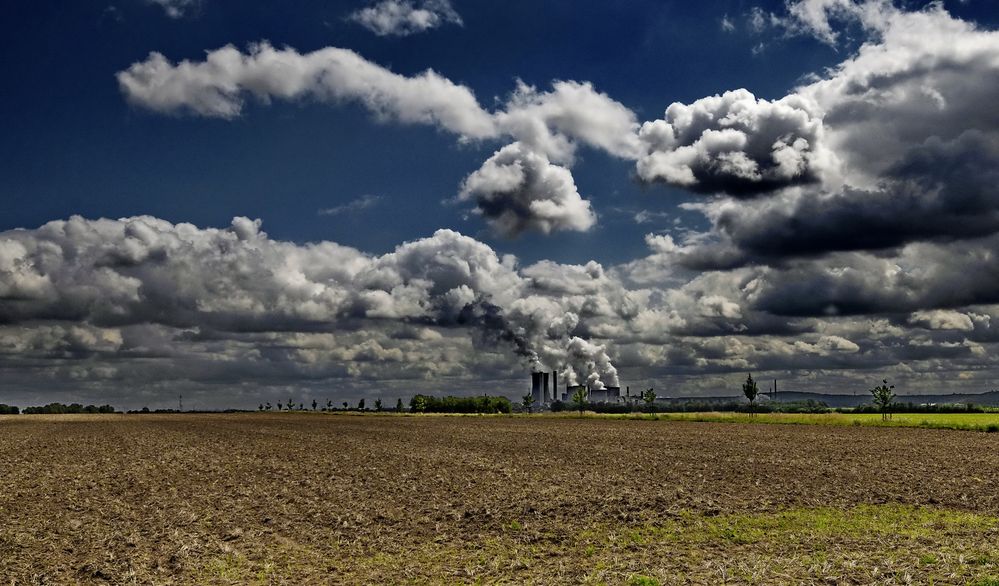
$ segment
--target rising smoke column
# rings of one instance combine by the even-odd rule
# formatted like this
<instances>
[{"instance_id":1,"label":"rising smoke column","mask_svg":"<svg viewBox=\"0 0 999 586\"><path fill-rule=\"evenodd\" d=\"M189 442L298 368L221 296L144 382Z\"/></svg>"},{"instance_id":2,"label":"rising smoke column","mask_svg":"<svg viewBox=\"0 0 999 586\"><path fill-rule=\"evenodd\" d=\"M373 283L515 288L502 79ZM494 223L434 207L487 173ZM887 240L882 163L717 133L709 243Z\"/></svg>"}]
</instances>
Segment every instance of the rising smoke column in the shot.
<instances>
[{"instance_id":1,"label":"rising smoke column","mask_svg":"<svg viewBox=\"0 0 999 586\"><path fill-rule=\"evenodd\" d=\"M620 387L617 370L613 365L607 352L605 346L592 343L574 335L568 341L566 348L566 361L563 373L566 383L570 385L585 384L594 390L601 390L608 386Z\"/></svg>"}]
</instances>

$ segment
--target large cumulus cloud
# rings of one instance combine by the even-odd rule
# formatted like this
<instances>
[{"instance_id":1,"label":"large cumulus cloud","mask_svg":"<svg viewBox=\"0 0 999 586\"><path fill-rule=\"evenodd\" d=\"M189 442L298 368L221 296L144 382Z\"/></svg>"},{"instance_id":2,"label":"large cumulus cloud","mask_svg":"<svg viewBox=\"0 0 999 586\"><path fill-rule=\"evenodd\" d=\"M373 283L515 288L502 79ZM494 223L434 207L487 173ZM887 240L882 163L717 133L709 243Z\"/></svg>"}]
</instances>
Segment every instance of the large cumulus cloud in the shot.
<instances>
[{"instance_id":1,"label":"large cumulus cloud","mask_svg":"<svg viewBox=\"0 0 999 586\"><path fill-rule=\"evenodd\" d=\"M686 208L702 212L712 224L709 231L679 239L668 260L691 270L726 270L740 266L763 265L779 270L793 259L816 258L821 268L825 255L851 251L876 253L875 257L907 255L899 249L915 243L947 243L975 239L976 244L955 244L955 250L993 246L988 236L999 233L999 191L996 187L999 164L999 119L988 103L999 91L999 35L953 17L938 3L918 11L903 11L886 2L805 2L793 4L790 16L825 40L835 41L829 21L842 18L859 20L871 36L852 56L782 99L806 105L816 126L823 155L813 182L788 183L775 189L739 193L738 188L718 184L712 191L733 196L686 204ZM738 184L747 165L721 158L694 159L712 163L705 168ZM691 189L698 190L694 168L662 164L661 178L674 182L693 181ZM649 124L643 134L656 136ZM700 151L725 153L724 148ZM721 97L707 102L717 107ZM661 157L674 156L668 148Z\"/></svg>"},{"instance_id":2,"label":"large cumulus cloud","mask_svg":"<svg viewBox=\"0 0 999 586\"><path fill-rule=\"evenodd\" d=\"M740 197L748 197L790 186L817 182L835 170L835 158L823 145L823 129L817 106L808 99L794 95L775 101L759 99L745 89L700 99L691 104L674 103L668 107L663 119L647 122L642 126L640 136L647 150L637 162L638 177L647 182L660 181L680 186L695 192L722 193Z\"/></svg>"},{"instance_id":3,"label":"large cumulus cloud","mask_svg":"<svg viewBox=\"0 0 999 586\"><path fill-rule=\"evenodd\" d=\"M560 230L586 231L595 223L596 217L589 202L583 199L578 192L573 178L568 169L551 163L545 155L527 149L521 143L513 143L498 151L464 181L459 200L475 200L478 210L498 232L508 236L516 236L527 230L548 234Z\"/></svg>"}]
</instances>

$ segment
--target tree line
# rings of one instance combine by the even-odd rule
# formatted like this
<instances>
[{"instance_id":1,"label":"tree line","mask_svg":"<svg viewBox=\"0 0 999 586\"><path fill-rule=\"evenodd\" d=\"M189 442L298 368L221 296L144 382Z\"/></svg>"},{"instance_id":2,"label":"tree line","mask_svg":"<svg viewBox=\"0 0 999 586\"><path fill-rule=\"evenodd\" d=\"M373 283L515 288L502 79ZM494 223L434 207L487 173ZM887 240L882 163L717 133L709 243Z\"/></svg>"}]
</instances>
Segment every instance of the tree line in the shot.
<instances>
[{"instance_id":1,"label":"tree line","mask_svg":"<svg viewBox=\"0 0 999 586\"><path fill-rule=\"evenodd\" d=\"M110 405L103 405L99 406L74 403L68 405L61 403L51 403L43 406L35 406L23 408L20 413L27 414L92 414L115 413L116 411L114 407ZM0 414L18 414L18 408L12 406L0 405Z\"/></svg>"}]
</instances>

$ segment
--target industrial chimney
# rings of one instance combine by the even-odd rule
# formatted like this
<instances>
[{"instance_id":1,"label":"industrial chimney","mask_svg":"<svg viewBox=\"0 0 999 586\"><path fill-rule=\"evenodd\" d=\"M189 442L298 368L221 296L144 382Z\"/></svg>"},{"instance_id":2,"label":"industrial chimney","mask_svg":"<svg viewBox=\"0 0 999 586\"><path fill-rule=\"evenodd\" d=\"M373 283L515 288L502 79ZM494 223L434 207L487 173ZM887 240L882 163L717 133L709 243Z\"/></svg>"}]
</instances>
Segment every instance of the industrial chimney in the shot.
<instances>
[{"instance_id":1,"label":"industrial chimney","mask_svg":"<svg viewBox=\"0 0 999 586\"><path fill-rule=\"evenodd\" d=\"M543 403L546 404L550 402L549 381L549 372L543 372L542 375L543 397Z\"/></svg>"}]
</instances>

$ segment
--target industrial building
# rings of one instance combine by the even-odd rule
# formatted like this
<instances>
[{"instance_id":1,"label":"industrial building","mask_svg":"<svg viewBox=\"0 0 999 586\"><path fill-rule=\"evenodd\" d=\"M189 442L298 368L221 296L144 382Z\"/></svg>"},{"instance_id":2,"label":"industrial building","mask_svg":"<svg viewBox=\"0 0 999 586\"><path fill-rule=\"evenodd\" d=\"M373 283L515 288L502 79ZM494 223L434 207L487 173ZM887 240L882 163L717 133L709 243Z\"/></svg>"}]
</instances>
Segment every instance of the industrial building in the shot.
<instances>
[{"instance_id":1,"label":"industrial building","mask_svg":"<svg viewBox=\"0 0 999 586\"><path fill-rule=\"evenodd\" d=\"M627 403L636 398L630 396L630 387L626 387L626 391L623 396L619 386L608 386L601 389L592 389L586 385L566 385L564 392L559 392L557 371L550 372L531 372L531 379L532 383L531 392L534 404L540 407L548 405L555 401L570 402L577 391L583 389L587 402L596 403Z\"/></svg>"},{"instance_id":2,"label":"industrial building","mask_svg":"<svg viewBox=\"0 0 999 586\"><path fill-rule=\"evenodd\" d=\"M551 404L557 398L558 378L557 371L550 372L532 372L532 389L531 394L535 404L539 406ZM551 386L548 385L551 381Z\"/></svg>"}]
</instances>

